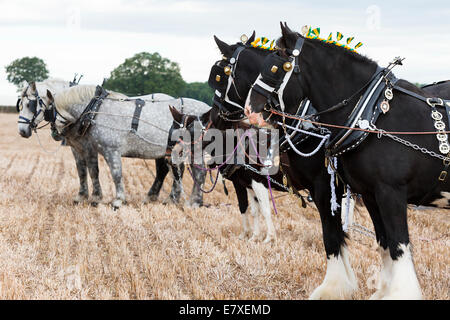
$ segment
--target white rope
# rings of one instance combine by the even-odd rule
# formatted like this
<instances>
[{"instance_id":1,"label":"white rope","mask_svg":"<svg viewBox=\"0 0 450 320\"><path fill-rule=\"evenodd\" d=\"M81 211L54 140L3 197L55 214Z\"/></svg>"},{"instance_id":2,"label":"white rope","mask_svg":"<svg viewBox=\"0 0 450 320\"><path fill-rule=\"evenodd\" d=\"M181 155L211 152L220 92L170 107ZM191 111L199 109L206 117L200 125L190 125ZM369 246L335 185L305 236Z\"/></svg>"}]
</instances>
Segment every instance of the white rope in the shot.
<instances>
[{"instance_id":1,"label":"white rope","mask_svg":"<svg viewBox=\"0 0 450 320\"><path fill-rule=\"evenodd\" d=\"M351 191L349 186L347 184L347 189L345 207L346 207L345 214L345 218L344 222L343 227L342 226L344 232L347 232L349 227L349 223L350 217L349 218L350 211L350 207Z\"/></svg>"},{"instance_id":2,"label":"white rope","mask_svg":"<svg viewBox=\"0 0 450 320\"><path fill-rule=\"evenodd\" d=\"M304 153L297 149L293 143L292 143L290 135L285 135L286 139L286 140L293 150L299 155L303 157L310 157L316 154L321 148L325 142L329 139L330 135L331 134L323 135L318 134L304 130L303 130L297 127L293 127L289 125L283 124L279 122L277 124L282 125L294 131L298 132L315 137L322 139L321 141L315 149L309 153Z\"/></svg>"},{"instance_id":3,"label":"white rope","mask_svg":"<svg viewBox=\"0 0 450 320\"><path fill-rule=\"evenodd\" d=\"M332 157L329 162L333 161L334 167L329 163L328 166L327 170L330 175L330 179L331 197L330 201L331 205L331 212L334 217L335 213L340 206L337 202L335 188L335 174L334 169L337 169L337 159L336 157Z\"/></svg>"},{"instance_id":4,"label":"white rope","mask_svg":"<svg viewBox=\"0 0 450 320\"><path fill-rule=\"evenodd\" d=\"M62 142L59 146L55 151L47 151L42 144L38 134L36 130L35 133L40 146L42 150L43 151L48 154L53 155L54 155L59 151L62 146Z\"/></svg>"}]
</instances>

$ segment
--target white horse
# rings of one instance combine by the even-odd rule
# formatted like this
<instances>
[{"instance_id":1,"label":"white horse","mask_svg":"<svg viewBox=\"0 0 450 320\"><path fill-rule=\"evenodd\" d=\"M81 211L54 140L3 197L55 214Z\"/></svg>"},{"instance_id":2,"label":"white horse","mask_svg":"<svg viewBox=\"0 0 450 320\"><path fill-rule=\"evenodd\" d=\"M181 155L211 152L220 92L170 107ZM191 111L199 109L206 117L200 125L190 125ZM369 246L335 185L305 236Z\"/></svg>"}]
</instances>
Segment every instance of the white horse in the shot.
<instances>
[{"instance_id":1,"label":"white horse","mask_svg":"<svg viewBox=\"0 0 450 320\"><path fill-rule=\"evenodd\" d=\"M66 89L54 96L49 90L44 96L35 96L36 90L32 85L27 89L22 98L22 105L27 107L22 108L21 116L26 118L19 126L22 135L26 135L29 130L43 120L43 111L56 110L57 115L54 124L59 133L71 141L71 145L78 150L87 150L91 149L102 154L109 166L116 188L116 197L112 204L116 208L120 207L125 200L125 196L122 177L121 156L148 159L164 159L168 134L172 119L168 106L170 104L194 113L203 113L210 107L202 102L187 98L170 100L166 102L158 102L146 101L138 118L139 128L132 130L132 120L137 118L134 114L137 107L134 100L118 93L112 92L104 99L88 131L81 135L79 131L82 124L79 120L88 104L95 96L96 86L80 85ZM178 202L183 187L175 180L169 200L174 202ZM154 200L155 190L158 194L162 184L155 186L156 180L148 195L148 200ZM192 199L196 202L201 201L202 195L194 187ZM181 175L183 168L172 167L174 176ZM28 113L24 114L26 108Z\"/></svg>"},{"instance_id":2,"label":"white horse","mask_svg":"<svg viewBox=\"0 0 450 320\"><path fill-rule=\"evenodd\" d=\"M103 196L99 179L98 158L97 152L93 146L87 145L82 149L76 149L72 143L72 139L65 139L66 144L71 148L75 161L80 183L79 192L73 199L74 203L78 203L89 200L89 190L87 178L88 171L93 185L92 200L91 204L95 206L101 201ZM55 96L60 92L71 87L74 83L60 79L54 78L50 78L40 82L33 82L29 84L22 90L22 94L17 104L18 107L23 105L21 99L25 96L30 95L30 100L42 93L50 92ZM147 198L155 201L160 190L165 177L168 173L168 169L163 159L156 159L156 175L155 180ZM175 99L171 96L160 92L134 98L140 98L147 101L161 101ZM30 137L32 133L31 126L22 120L18 127L20 135L26 138ZM33 111L26 107L19 110L19 116L29 119L33 118ZM52 127L52 137L57 141L63 140L63 137L59 136L56 130ZM116 94L123 99L128 98L124 95Z\"/></svg>"}]
</instances>

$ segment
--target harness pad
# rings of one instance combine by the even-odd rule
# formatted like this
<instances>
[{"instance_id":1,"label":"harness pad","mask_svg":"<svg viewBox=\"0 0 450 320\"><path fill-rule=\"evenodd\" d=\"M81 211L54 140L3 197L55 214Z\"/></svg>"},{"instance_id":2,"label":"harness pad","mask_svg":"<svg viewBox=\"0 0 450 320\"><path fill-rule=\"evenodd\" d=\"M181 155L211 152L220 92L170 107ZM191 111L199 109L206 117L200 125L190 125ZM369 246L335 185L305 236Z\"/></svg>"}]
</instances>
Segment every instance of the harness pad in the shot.
<instances>
[{"instance_id":1,"label":"harness pad","mask_svg":"<svg viewBox=\"0 0 450 320\"><path fill-rule=\"evenodd\" d=\"M350 115L345 125L347 127L354 128L359 125L359 121L367 120L369 124L375 124L379 116L382 112L380 105L381 101L385 99L383 93L387 87L385 79L387 79L393 85L399 80L390 72L386 77L383 71L378 76L373 79L371 83L358 102L356 106ZM357 147L358 145L362 143L369 133L361 130L342 129L332 140L325 145L327 156L338 156ZM380 72L378 68L376 72Z\"/></svg>"}]
</instances>

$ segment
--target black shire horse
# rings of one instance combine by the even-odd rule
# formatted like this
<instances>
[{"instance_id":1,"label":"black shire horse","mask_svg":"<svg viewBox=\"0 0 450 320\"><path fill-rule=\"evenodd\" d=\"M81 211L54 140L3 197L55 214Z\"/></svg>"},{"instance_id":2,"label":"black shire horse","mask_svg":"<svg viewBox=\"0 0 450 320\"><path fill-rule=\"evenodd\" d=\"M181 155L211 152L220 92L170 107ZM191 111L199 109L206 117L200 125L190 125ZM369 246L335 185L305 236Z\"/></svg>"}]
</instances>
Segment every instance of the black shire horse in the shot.
<instances>
[{"instance_id":1,"label":"black shire horse","mask_svg":"<svg viewBox=\"0 0 450 320\"><path fill-rule=\"evenodd\" d=\"M330 177L324 164L325 158L324 148L320 148L317 153L309 157L300 157L291 147L281 154L281 168L288 177L291 184L298 188L305 188L309 190L319 212L322 223L323 238L327 259L327 274L322 284L311 294L310 298L315 299L327 298L332 299L349 297L357 287L357 282L348 258L348 251L345 244L345 234L342 229L341 214L340 208L332 212L330 199L332 198L330 183ZM230 128L233 121L241 119L244 103L252 84L256 79L263 62L270 52L248 46L244 46L239 55L238 63L231 64L230 60L241 45L229 45L217 39L216 42L225 59L218 62L212 67L209 84L220 93L216 94L210 115L210 119L216 127L222 130ZM320 142L319 138L299 135L297 147L306 152L310 152L316 149ZM290 105L296 104L296 111L301 115L302 110L298 110L301 102L292 97L285 97L285 104ZM343 184L339 183L336 187L336 194L340 196L344 193ZM286 88L294 90L300 82L294 79ZM286 124L293 126L296 122L286 118ZM245 172L250 175L246 169L238 172L240 177L244 177ZM223 74L220 70L226 70L232 79ZM221 76L220 81L216 82L217 75ZM233 82L231 87L227 85L229 80ZM224 69L229 66L232 71ZM206 126L205 118L202 126ZM283 158L287 159L285 166ZM224 99L226 91L227 100ZM231 105L228 101L234 102ZM283 149L281 141L281 151Z\"/></svg>"},{"instance_id":2,"label":"black shire horse","mask_svg":"<svg viewBox=\"0 0 450 320\"><path fill-rule=\"evenodd\" d=\"M279 50L266 57L260 76L247 97L246 114L256 123L264 123L261 117L265 118L274 113L286 117L294 113L299 101L308 98L318 111L321 123L351 127L357 130L352 130L330 127L331 136L326 146L327 157L340 156L341 177L351 186L352 191L361 194L373 222L383 263L376 292L372 295L372 299L422 299L422 294L413 263L407 224L407 203L423 205L432 203L450 192L450 178L446 177L449 163L447 136L445 132L447 118L441 112L449 113L450 102L443 100L445 93L449 99L447 84L442 84L422 90L405 80L396 80L391 71L392 65L387 69L380 68L374 61L345 48L293 32L285 25L281 24L282 36L277 43ZM330 277L329 290L333 285L340 286L340 278L346 276L344 268L339 268ZM286 88L283 92L286 102L284 111L274 104L278 88ZM369 134L362 129L377 130L379 128L393 133ZM433 132L433 134L403 135L394 133L399 132ZM305 168L298 167L298 177ZM397 59L394 64L401 64L401 60ZM278 118L274 115L268 122ZM274 73L274 65L279 68ZM442 99L433 98L440 95Z\"/></svg>"}]
</instances>

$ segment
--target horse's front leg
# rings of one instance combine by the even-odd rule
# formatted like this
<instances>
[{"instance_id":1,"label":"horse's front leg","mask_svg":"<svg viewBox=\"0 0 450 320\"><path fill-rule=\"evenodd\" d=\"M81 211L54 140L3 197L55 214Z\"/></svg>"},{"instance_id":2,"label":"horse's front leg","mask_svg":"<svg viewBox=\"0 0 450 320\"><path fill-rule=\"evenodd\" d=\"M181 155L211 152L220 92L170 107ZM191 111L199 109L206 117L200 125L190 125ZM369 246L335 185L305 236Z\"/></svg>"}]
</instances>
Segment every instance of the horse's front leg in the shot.
<instances>
[{"instance_id":1,"label":"horse's front leg","mask_svg":"<svg viewBox=\"0 0 450 320\"><path fill-rule=\"evenodd\" d=\"M363 200L365 205L369 213L373 223L376 235L376 239L379 245L379 251L382 258L382 262L381 271L378 277L376 285L376 292L372 295L370 299L381 299L385 295L390 282L392 262L390 258L389 250L387 244L386 231L382 221L378 206L375 199L374 195L368 194L363 194Z\"/></svg>"},{"instance_id":2,"label":"horse's front leg","mask_svg":"<svg viewBox=\"0 0 450 320\"><path fill-rule=\"evenodd\" d=\"M111 151L109 150L104 153L104 157L110 169L111 175L115 185L116 191L116 196L112 203L114 209L120 208L125 202L126 196L125 198L124 185L122 175L122 168L121 157L120 153L116 150Z\"/></svg>"},{"instance_id":3,"label":"horse's front leg","mask_svg":"<svg viewBox=\"0 0 450 320\"><path fill-rule=\"evenodd\" d=\"M193 177L193 186L189 202L189 205L194 208L195 208L199 207L203 205L203 195L202 188L204 184L206 176L206 172L204 168L200 168L195 165L191 166L191 168ZM218 170L215 174L219 174ZM219 178L218 176L217 179Z\"/></svg>"},{"instance_id":4,"label":"horse's front leg","mask_svg":"<svg viewBox=\"0 0 450 320\"><path fill-rule=\"evenodd\" d=\"M182 183L182 179L184 171L184 164L179 164L181 165L171 165L171 170L173 177L173 183L171 192L168 198L164 202L165 204L169 203L173 203L178 204L183 190Z\"/></svg>"},{"instance_id":5,"label":"horse's front leg","mask_svg":"<svg viewBox=\"0 0 450 320\"><path fill-rule=\"evenodd\" d=\"M389 277L385 283L384 291L382 296L378 295L377 298L386 299L422 299L421 289L418 281L413 262L409 238L407 220L407 197L406 186L394 187L383 184L376 187L375 198L386 233L387 247L389 250L389 256L385 249L382 253L383 263L388 267L389 275L384 275Z\"/></svg>"},{"instance_id":6,"label":"horse's front leg","mask_svg":"<svg viewBox=\"0 0 450 320\"><path fill-rule=\"evenodd\" d=\"M71 147L72 152L76 163L77 172L79 177L80 185L78 194L74 197L73 202L76 204L83 202L88 200L89 196L88 184L87 177L87 163L84 157L79 153L74 149L76 148Z\"/></svg>"},{"instance_id":7,"label":"horse's front leg","mask_svg":"<svg viewBox=\"0 0 450 320\"><path fill-rule=\"evenodd\" d=\"M156 176L154 181L149 191L145 200L144 199L144 203L153 202L157 200L165 178L166 177L169 170L168 163L166 159L164 158L158 158L160 159L155 159L156 171Z\"/></svg>"},{"instance_id":8,"label":"horse's front leg","mask_svg":"<svg viewBox=\"0 0 450 320\"><path fill-rule=\"evenodd\" d=\"M276 233L271 216L271 206L268 191L262 183L259 183L253 180L252 183L252 189L254 190L257 201L257 205L259 206L259 210L262 214L264 216L267 228L267 233L263 243L268 243L276 240Z\"/></svg>"},{"instance_id":9,"label":"horse's front leg","mask_svg":"<svg viewBox=\"0 0 450 320\"><path fill-rule=\"evenodd\" d=\"M358 287L357 280L349 260L348 250L345 243L345 234L342 229L341 216L341 210L339 209L332 215L330 200L331 198L330 186L325 178L316 183L311 193L319 212L322 224L323 240L325 248L327 260L327 267L325 277L321 285L314 290L309 298L314 300L345 299L349 299ZM336 192L337 198L340 199L343 189L337 187Z\"/></svg>"},{"instance_id":10,"label":"horse's front leg","mask_svg":"<svg viewBox=\"0 0 450 320\"><path fill-rule=\"evenodd\" d=\"M92 148L88 148L88 151L86 156L86 160L88 167L93 186L92 200L91 205L96 206L101 202L103 197L99 177L98 156L98 152Z\"/></svg>"}]
</instances>

